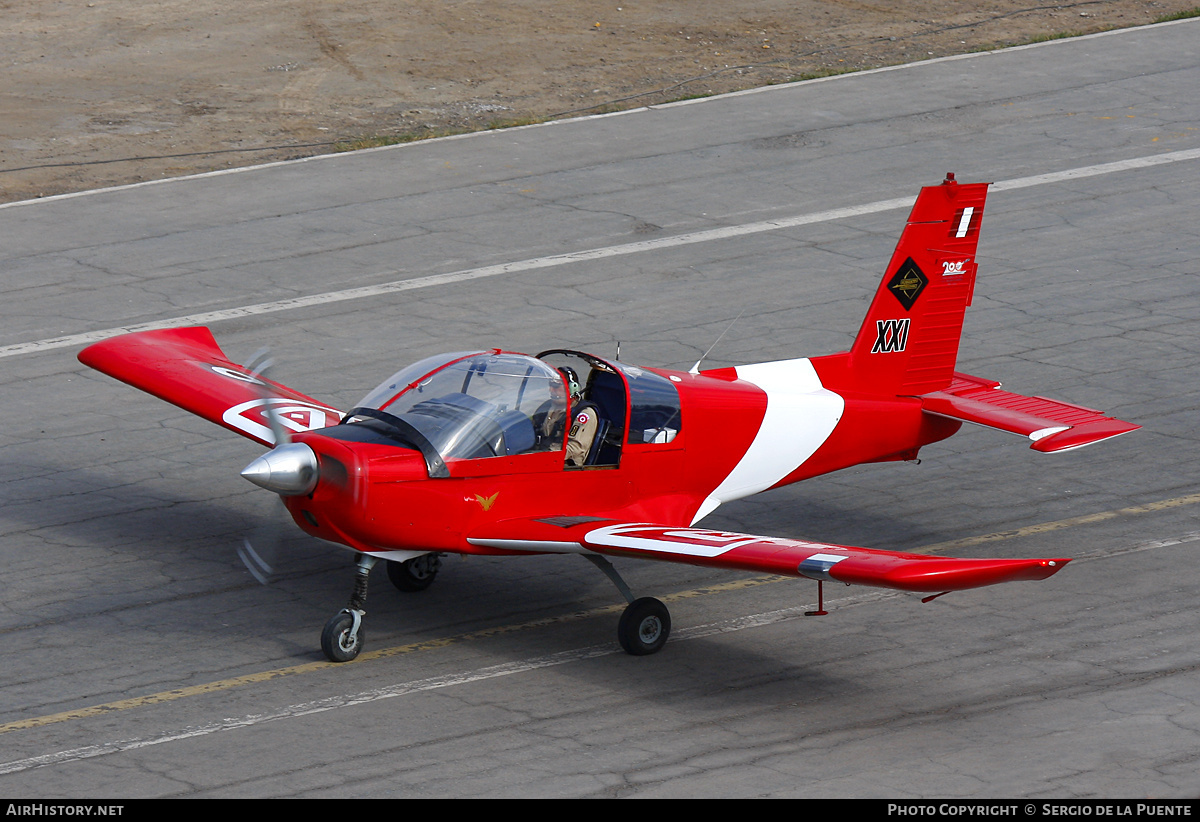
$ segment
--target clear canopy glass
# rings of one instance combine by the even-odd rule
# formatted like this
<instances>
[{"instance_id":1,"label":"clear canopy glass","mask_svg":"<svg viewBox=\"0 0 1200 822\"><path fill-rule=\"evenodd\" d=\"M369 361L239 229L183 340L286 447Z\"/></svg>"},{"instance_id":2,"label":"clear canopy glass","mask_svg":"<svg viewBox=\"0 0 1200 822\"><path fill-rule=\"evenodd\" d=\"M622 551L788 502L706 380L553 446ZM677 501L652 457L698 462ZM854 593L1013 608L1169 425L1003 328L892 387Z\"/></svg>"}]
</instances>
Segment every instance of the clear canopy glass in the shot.
<instances>
[{"instance_id":1,"label":"clear canopy glass","mask_svg":"<svg viewBox=\"0 0 1200 822\"><path fill-rule=\"evenodd\" d=\"M470 459L563 449L567 396L562 374L534 357L495 351L477 353L463 352L430 357L402 370L376 388L361 402L359 407L377 409L406 422L422 434L443 459Z\"/></svg>"}]
</instances>

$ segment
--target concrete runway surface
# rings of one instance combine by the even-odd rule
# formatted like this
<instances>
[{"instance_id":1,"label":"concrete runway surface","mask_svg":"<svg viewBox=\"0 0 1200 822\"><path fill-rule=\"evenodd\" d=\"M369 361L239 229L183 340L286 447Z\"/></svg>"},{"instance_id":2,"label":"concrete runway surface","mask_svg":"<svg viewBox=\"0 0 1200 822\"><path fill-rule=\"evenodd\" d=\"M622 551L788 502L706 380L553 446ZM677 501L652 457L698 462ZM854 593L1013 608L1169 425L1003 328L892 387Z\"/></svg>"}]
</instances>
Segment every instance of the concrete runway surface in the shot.
<instances>
[{"instance_id":1,"label":"concrete runway surface","mask_svg":"<svg viewBox=\"0 0 1200 822\"><path fill-rule=\"evenodd\" d=\"M1200 529L1197 406L1200 393L1200 21L1187 21L629 112L0 207L0 403L0 529L0 795L11 797L1194 797L1200 789L1200 644L1196 643ZM235 555L241 540L269 529L279 503L237 476L260 448L78 364L84 342L145 325L206 323L235 360L271 345L280 382L347 408L398 367L442 350L574 347L636 363L687 368L735 321L705 363L714 366L827 353L849 346L919 186L938 183L948 170L964 181L995 180L979 249L980 279L967 320L959 367L1017 390L1103 409L1145 428L1111 442L1054 457L1030 452L1021 439L973 427L922 452L923 462L860 467L721 508L706 526L902 550L933 546L965 556L1075 556L1054 579L954 594L933 601L857 588L829 589L830 617L804 618L817 593L813 584L681 566L622 563L634 591L672 606L674 640L656 657L626 657L614 641L620 598L606 579L579 558L448 559L436 585L421 595L399 595L376 573L369 603L367 653L353 665L323 664L318 633L352 588L348 552L290 535L270 586L257 585Z\"/></svg>"}]
</instances>

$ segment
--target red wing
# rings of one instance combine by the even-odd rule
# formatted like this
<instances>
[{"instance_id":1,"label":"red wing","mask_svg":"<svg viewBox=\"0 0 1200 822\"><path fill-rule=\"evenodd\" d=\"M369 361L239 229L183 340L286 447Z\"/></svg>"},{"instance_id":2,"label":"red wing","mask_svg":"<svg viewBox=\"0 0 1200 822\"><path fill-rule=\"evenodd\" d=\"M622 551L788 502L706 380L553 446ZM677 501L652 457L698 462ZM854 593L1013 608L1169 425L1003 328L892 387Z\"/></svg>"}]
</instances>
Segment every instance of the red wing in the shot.
<instances>
[{"instance_id":1,"label":"red wing","mask_svg":"<svg viewBox=\"0 0 1200 822\"><path fill-rule=\"evenodd\" d=\"M944 390L925 394L922 398L923 410L936 415L978 424L1026 436L1033 441L1031 448L1041 452L1056 452L1081 447L1134 430L1141 426L1109 417L1098 411L1042 397L1030 397L1000 390L998 382L956 373L952 384Z\"/></svg>"},{"instance_id":2,"label":"red wing","mask_svg":"<svg viewBox=\"0 0 1200 822\"><path fill-rule=\"evenodd\" d=\"M919 592L939 592L968 589L1003 582L1046 579L1062 568L1069 559L962 559L895 552L694 528L625 523L590 517L553 517L536 520L511 520L485 526L467 540L473 544L510 550L546 552L585 552L729 568Z\"/></svg>"},{"instance_id":3,"label":"red wing","mask_svg":"<svg viewBox=\"0 0 1200 822\"><path fill-rule=\"evenodd\" d=\"M335 423L342 417L338 411L277 383L256 376L226 357L207 328L191 327L133 333L111 338L87 347L77 356L81 362L204 418L266 445L274 445L274 438L263 410L269 401L285 426L296 431L318 429ZM263 396L262 385L267 385L270 401Z\"/></svg>"}]
</instances>

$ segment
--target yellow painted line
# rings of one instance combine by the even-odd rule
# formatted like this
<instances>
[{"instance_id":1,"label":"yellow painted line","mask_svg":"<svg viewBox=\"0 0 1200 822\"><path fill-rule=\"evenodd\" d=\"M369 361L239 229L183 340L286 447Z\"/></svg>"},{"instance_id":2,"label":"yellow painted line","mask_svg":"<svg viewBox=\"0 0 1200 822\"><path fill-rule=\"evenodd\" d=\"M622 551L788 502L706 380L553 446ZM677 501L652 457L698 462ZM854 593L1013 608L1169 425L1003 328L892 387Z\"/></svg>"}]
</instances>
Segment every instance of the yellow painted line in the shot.
<instances>
[{"instance_id":1,"label":"yellow painted line","mask_svg":"<svg viewBox=\"0 0 1200 822\"><path fill-rule=\"evenodd\" d=\"M0 724L0 734L39 727L76 719L81 719L228 690L275 679L379 659L421 652L510 633L620 613L625 604L614 604L593 609L521 623L492 627L464 634L422 641L363 653L351 663L313 662L126 699L53 714ZM787 579L783 577L764 577L756 579L744 579L661 597L663 601L671 602L693 597L719 593Z\"/></svg>"},{"instance_id":2,"label":"yellow painted line","mask_svg":"<svg viewBox=\"0 0 1200 822\"><path fill-rule=\"evenodd\" d=\"M1125 516L1133 516L1157 512L1200 502L1200 493L1150 503L1028 526L1021 528L938 543L912 551L912 553L936 553L1027 536L1041 534L1072 527L1105 521Z\"/></svg>"},{"instance_id":3,"label":"yellow painted line","mask_svg":"<svg viewBox=\"0 0 1200 822\"><path fill-rule=\"evenodd\" d=\"M522 623L491 627L464 634L422 641L363 653L352 663L312 662L178 689L37 717L0 724L0 734L34 728L213 693L280 678L378 659L416 653L534 628L539 628L619 613L625 604L615 604L555 617L549 617ZM1200 503L1200 493L1150 503L929 545L909 552L931 554L1105 521L1124 516L1135 516ZM790 577L768 575L741 579L659 597L666 602L673 602L785 581L792 581Z\"/></svg>"}]
</instances>

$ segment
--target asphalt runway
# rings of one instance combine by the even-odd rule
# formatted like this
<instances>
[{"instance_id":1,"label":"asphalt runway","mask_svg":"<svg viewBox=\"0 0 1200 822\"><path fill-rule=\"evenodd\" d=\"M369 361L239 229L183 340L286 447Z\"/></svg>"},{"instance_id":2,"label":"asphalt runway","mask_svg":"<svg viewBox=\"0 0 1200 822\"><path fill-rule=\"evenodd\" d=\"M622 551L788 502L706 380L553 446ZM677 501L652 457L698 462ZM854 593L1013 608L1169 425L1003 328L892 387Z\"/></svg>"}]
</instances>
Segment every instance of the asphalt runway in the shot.
<instances>
[{"instance_id":1,"label":"asphalt runway","mask_svg":"<svg viewBox=\"0 0 1200 822\"><path fill-rule=\"evenodd\" d=\"M0 795L8 797L1195 797L1200 790L1200 645L1196 642L1200 508L1197 425L1200 378L1200 21L1189 21L613 115L0 207L0 408L0 561ZM856 331L918 189L950 171L964 181L994 180L979 248L980 276L959 359L960 370L1003 381L1009 389L1096 407L1145 427L1111 442L1054 457L1035 453L1019 438L970 427L909 463L860 467L723 507L704 522L712 527L896 549L928 548L968 556L1072 556L1076 561L1053 579L953 594L933 601L859 588L828 590L829 617L808 618L816 585L683 566L621 565L635 592L669 602L675 625L672 642L655 657L626 657L614 640L620 598L609 582L580 558L450 559L429 592L405 596L373 577L364 657L349 666L323 663L318 632L351 593L349 553L296 536L287 542L271 586L256 584L235 554L242 539L269 530L277 502L237 476L259 447L78 364L78 349L121 328L206 322L235 360L271 345L280 381L345 408L402 365L444 350L573 347L650 365L687 368L724 332L705 364L717 366L842 351Z\"/></svg>"}]
</instances>

